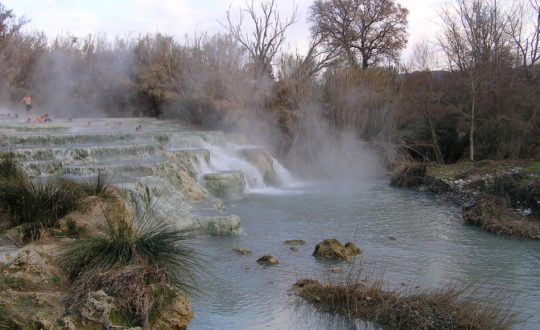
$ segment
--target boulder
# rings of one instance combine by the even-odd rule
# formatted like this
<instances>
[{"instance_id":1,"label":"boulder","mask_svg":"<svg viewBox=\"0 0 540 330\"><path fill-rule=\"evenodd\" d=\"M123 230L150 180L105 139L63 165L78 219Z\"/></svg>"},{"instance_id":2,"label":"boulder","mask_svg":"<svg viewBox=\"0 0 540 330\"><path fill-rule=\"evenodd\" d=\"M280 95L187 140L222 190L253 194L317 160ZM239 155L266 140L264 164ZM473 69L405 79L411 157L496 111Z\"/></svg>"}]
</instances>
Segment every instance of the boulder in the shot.
<instances>
[{"instance_id":1,"label":"boulder","mask_svg":"<svg viewBox=\"0 0 540 330\"><path fill-rule=\"evenodd\" d=\"M361 253L360 249L357 246L350 242L347 242L344 247L337 239L327 239L317 244L313 253L313 256L324 259L330 259L347 260L348 257L357 255Z\"/></svg>"},{"instance_id":2,"label":"boulder","mask_svg":"<svg viewBox=\"0 0 540 330\"><path fill-rule=\"evenodd\" d=\"M24 250L19 253L7 269L8 272L13 273L20 273L34 277L38 277L44 281L48 281L51 275L48 267L46 263L40 255L36 252L28 249L29 250Z\"/></svg>"},{"instance_id":3,"label":"boulder","mask_svg":"<svg viewBox=\"0 0 540 330\"><path fill-rule=\"evenodd\" d=\"M284 243L287 245L304 245L305 243L305 241L300 239L295 239L291 240L286 240Z\"/></svg>"},{"instance_id":4,"label":"boulder","mask_svg":"<svg viewBox=\"0 0 540 330\"><path fill-rule=\"evenodd\" d=\"M257 263L268 266L272 265L276 265L279 264L279 260L276 258L270 255L265 255L258 259L257 258Z\"/></svg>"},{"instance_id":5,"label":"boulder","mask_svg":"<svg viewBox=\"0 0 540 330\"><path fill-rule=\"evenodd\" d=\"M114 307L114 299L101 290L94 292L89 292L86 298L81 307L80 312L81 321L84 325L89 322L95 324L99 324L107 329L111 326L111 322L109 318L111 311Z\"/></svg>"},{"instance_id":6,"label":"boulder","mask_svg":"<svg viewBox=\"0 0 540 330\"><path fill-rule=\"evenodd\" d=\"M182 292L177 292L171 302L160 308L158 314L160 315L152 322L151 329L164 330L187 330L189 324L194 317L192 306L187 296Z\"/></svg>"},{"instance_id":7,"label":"boulder","mask_svg":"<svg viewBox=\"0 0 540 330\"><path fill-rule=\"evenodd\" d=\"M277 176L273 164L274 160L270 154L263 148L246 148L238 151L238 154L258 169L262 173L265 184L274 185L277 183Z\"/></svg>"}]
</instances>

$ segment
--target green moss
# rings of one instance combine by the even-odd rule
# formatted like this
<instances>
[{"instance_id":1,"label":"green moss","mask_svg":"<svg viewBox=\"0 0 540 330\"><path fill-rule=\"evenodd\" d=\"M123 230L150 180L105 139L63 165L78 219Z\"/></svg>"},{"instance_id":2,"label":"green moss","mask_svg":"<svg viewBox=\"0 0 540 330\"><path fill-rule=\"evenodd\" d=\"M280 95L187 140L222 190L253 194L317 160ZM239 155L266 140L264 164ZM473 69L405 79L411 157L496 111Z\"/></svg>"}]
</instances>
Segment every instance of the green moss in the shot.
<instances>
[{"instance_id":1,"label":"green moss","mask_svg":"<svg viewBox=\"0 0 540 330\"><path fill-rule=\"evenodd\" d=\"M78 226L76 222L73 219L69 218L66 222L66 228L64 232L62 233L69 237L74 237L78 238L82 236L87 232L87 228L84 226Z\"/></svg>"},{"instance_id":2,"label":"green moss","mask_svg":"<svg viewBox=\"0 0 540 330\"><path fill-rule=\"evenodd\" d=\"M60 276L57 275L53 275L50 279L50 283L57 286L61 284L62 280L61 280Z\"/></svg>"},{"instance_id":3,"label":"green moss","mask_svg":"<svg viewBox=\"0 0 540 330\"><path fill-rule=\"evenodd\" d=\"M140 320L137 318L136 313L127 308L123 308L121 309L112 309L110 313L109 318L113 325L118 325L128 327L134 327L141 326Z\"/></svg>"},{"instance_id":4,"label":"green moss","mask_svg":"<svg viewBox=\"0 0 540 330\"><path fill-rule=\"evenodd\" d=\"M27 287L27 283L26 279L23 278L18 276L4 275L0 277L0 289L3 290L9 289L20 290L24 289Z\"/></svg>"},{"instance_id":5,"label":"green moss","mask_svg":"<svg viewBox=\"0 0 540 330\"><path fill-rule=\"evenodd\" d=\"M152 285L153 293L154 303L150 311L149 316L149 320L151 324L160 316L159 312L163 306L166 306L170 304L176 296L176 291L170 287L166 287L158 285Z\"/></svg>"}]
</instances>

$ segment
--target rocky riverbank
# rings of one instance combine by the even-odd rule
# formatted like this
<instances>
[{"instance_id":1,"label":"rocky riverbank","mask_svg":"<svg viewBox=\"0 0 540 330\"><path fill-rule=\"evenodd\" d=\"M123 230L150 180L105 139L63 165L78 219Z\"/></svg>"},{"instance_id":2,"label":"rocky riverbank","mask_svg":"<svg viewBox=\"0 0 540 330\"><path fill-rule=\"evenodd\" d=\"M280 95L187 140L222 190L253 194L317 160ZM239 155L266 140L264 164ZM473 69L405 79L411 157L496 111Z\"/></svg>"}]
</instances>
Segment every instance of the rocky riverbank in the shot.
<instances>
[{"instance_id":1,"label":"rocky riverbank","mask_svg":"<svg viewBox=\"0 0 540 330\"><path fill-rule=\"evenodd\" d=\"M478 226L489 232L530 239L540 239L540 162L507 162L481 161L472 163L466 162L448 165L417 163L402 164L397 167L391 181L391 185L399 187L416 187L423 190L428 190L443 196L448 200L459 205L463 208L463 217L464 223Z\"/></svg>"},{"instance_id":2,"label":"rocky riverbank","mask_svg":"<svg viewBox=\"0 0 540 330\"><path fill-rule=\"evenodd\" d=\"M97 205L87 212L73 212L58 221L59 227L38 240L27 244L15 251L14 255L8 255L4 263L0 263L0 329L107 329L141 329L141 324L136 321L132 307L114 287L104 282L101 288L78 293L73 285L73 281L61 266L59 262L64 252L80 239L102 235L105 224L105 217L100 206ZM144 285L152 299L149 318L151 329L186 329L194 316L190 301L185 293L170 286L164 287L157 284ZM16 227L5 233L0 234L3 239L18 240L11 236L18 231ZM95 273L90 279L99 278L102 274Z\"/></svg>"}]
</instances>

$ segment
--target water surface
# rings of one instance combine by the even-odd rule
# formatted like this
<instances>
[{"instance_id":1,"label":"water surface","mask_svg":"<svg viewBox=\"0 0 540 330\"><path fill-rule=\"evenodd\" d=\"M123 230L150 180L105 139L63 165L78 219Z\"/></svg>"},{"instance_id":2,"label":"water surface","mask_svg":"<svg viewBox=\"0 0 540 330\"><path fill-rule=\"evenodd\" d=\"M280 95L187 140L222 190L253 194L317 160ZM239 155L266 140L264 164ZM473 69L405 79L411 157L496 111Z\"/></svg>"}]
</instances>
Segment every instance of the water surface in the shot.
<instances>
[{"instance_id":1,"label":"water surface","mask_svg":"<svg viewBox=\"0 0 540 330\"><path fill-rule=\"evenodd\" d=\"M528 321L518 328L534 329L540 322L540 243L520 240L490 234L462 224L460 209L428 193L389 187L385 180L344 185L321 183L283 191L271 190L269 194L253 194L242 200L229 202L226 208L241 217L245 235L233 237L203 237L198 240L198 248L206 255L207 265L213 276L202 279L202 298L194 302L195 318L190 327L195 329L361 329L374 327L361 322L349 322L321 315L300 304L287 291L297 279L304 277L327 278L333 276L328 270L340 263L320 261L311 256L315 245L323 239L330 238L355 242L363 251L362 260L356 259L368 272L382 274L391 286L424 287L440 287L450 283L479 286L479 294L494 293L497 297L512 296L515 300L515 307ZM279 266L264 267L257 264L256 259L265 254L272 254L280 260ZM289 239L303 239L307 244L292 252L283 242ZM249 248L253 254L245 256L234 253L232 248Z\"/></svg>"}]
</instances>

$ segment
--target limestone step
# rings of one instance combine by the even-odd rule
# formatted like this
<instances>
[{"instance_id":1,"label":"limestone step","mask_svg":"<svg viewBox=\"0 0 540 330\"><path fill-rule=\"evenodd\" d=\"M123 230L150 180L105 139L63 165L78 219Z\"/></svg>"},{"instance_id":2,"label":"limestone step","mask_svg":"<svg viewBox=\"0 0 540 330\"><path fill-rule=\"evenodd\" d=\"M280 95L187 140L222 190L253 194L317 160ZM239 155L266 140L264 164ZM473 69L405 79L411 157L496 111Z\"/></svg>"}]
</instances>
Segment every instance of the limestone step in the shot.
<instances>
[{"instance_id":1,"label":"limestone step","mask_svg":"<svg viewBox=\"0 0 540 330\"><path fill-rule=\"evenodd\" d=\"M152 133L118 132L92 132L90 133L69 133L47 134L10 134L3 137L6 143L12 148L20 148L26 145L31 146L68 146L72 144L94 144L98 145L103 143L120 142L160 142L169 140L167 134Z\"/></svg>"},{"instance_id":2,"label":"limestone step","mask_svg":"<svg viewBox=\"0 0 540 330\"><path fill-rule=\"evenodd\" d=\"M90 163L85 163L73 164L63 167L63 174L74 175L91 175L101 172L107 175L111 175L124 174L130 176L149 176L156 175L157 166L166 165L168 164L172 166L172 162L166 157L153 157L155 158L142 159L134 161L135 160L123 160L105 161Z\"/></svg>"},{"instance_id":3,"label":"limestone step","mask_svg":"<svg viewBox=\"0 0 540 330\"><path fill-rule=\"evenodd\" d=\"M157 153L161 151L161 145L155 142L137 143L124 143L120 144L115 142L110 143L104 143L99 145L91 144L73 144L66 146L57 146L50 148L44 148L44 146L24 146L20 148L16 148L11 151L17 160L24 161L59 160L63 161L102 160L136 159L141 158L148 158L153 156Z\"/></svg>"},{"instance_id":4,"label":"limestone step","mask_svg":"<svg viewBox=\"0 0 540 330\"><path fill-rule=\"evenodd\" d=\"M133 177L122 175L105 175L104 182L107 184L122 187L122 185L127 184L136 183L139 177ZM97 172L96 174L82 175L76 175L66 174L62 176L68 179L72 180L76 182L82 182L86 183L88 182L92 183L97 181L98 176Z\"/></svg>"},{"instance_id":5,"label":"limestone step","mask_svg":"<svg viewBox=\"0 0 540 330\"><path fill-rule=\"evenodd\" d=\"M61 174L63 173L63 169L65 165L65 162L58 160L43 160L39 161L26 161L20 162L30 176L45 176Z\"/></svg>"},{"instance_id":6,"label":"limestone step","mask_svg":"<svg viewBox=\"0 0 540 330\"><path fill-rule=\"evenodd\" d=\"M208 149L198 148L193 148L175 149L167 148L169 149L165 149L165 151L171 153L176 156L183 157L191 158L195 158L199 157L203 159L207 162L210 160L210 152Z\"/></svg>"}]
</instances>

